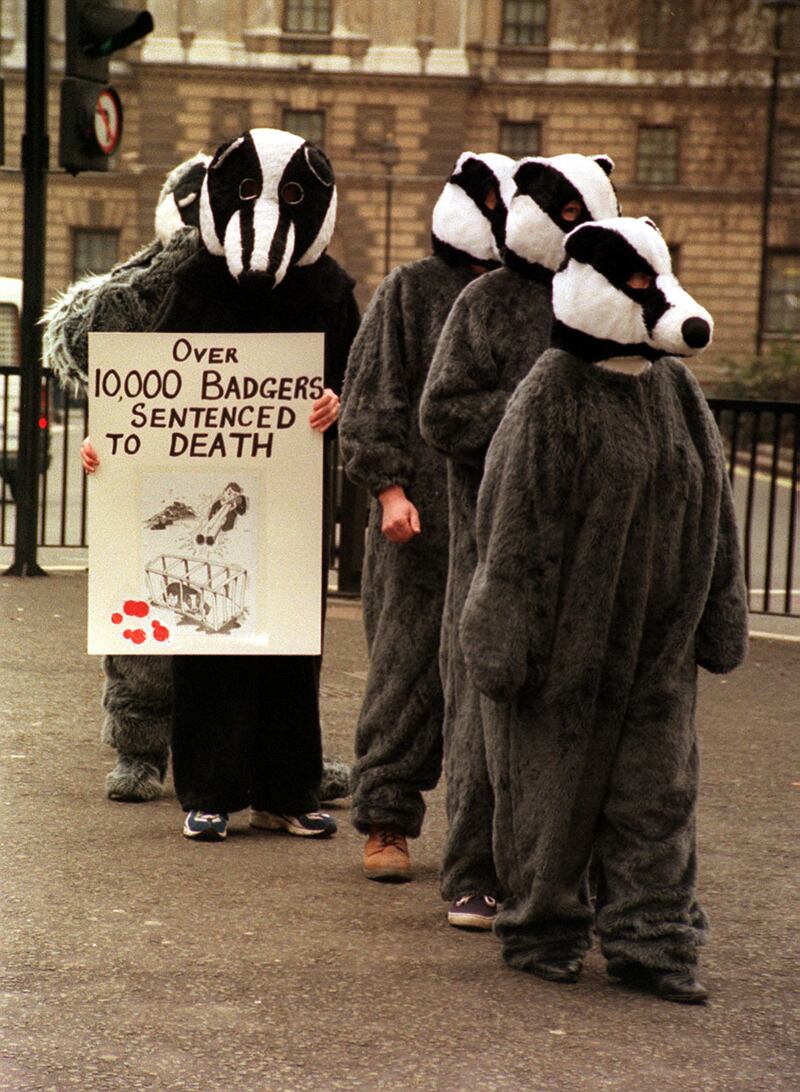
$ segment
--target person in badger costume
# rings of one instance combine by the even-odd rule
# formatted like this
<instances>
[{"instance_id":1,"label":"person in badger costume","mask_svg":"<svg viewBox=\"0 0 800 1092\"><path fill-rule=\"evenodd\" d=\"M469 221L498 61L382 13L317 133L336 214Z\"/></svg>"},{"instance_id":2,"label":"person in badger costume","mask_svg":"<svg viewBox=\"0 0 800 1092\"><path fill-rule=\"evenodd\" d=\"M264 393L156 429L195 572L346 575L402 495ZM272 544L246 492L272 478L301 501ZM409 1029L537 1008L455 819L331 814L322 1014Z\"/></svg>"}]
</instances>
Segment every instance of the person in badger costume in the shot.
<instances>
[{"instance_id":1,"label":"person in badger costume","mask_svg":"<svg viewBox=\"0 0 800 1092\"><path fill-rule=\"evenodd\" d=\"M561 983L576 981L594 922L611 976L670 1001L699 1004L708 994L696 978L697 950L707 937L707 921L696 895L695 817L698 773L695 715L697 666L725 674L743 662L747 643L747 606L736 524L721 439L698 384L682 361L711 342L712 318L677 284L663 237L650 219L615 218L579 226L566 238L566 263L552 280L553 324L551 344L516 390L489 449L477 512L478 563L460 624L467 670L482 694L488 763L495 801L493 843L497 871L507 897L493 925L510 966ZM594 915L584 885L590 853L599 876Z\"/></svg>"},{"instance_id":2,"label":"person in badger costume","mask_svg":"<svg viewBox=\"0 0 800 1092\"><path fill-rule=\"evenodd\" d=\"M81 277L44 312L43 358L63 388L76 395L85 392L88 380L88 335L89 331L138 332L149 328L167 293L176 269L199 248L198 222L200 189L211 157L200 152L171 170L162 186L155 210L156 239L106 274ZM119 753L116 764L106 777L106 795L113 800L136 802L160 798L169 758L172 693L170 657L153 656L107 656L102 659L105 676L102 702L105 713L101 738Z\"/></svg>"},{"instance_id":3,"label":"person in badger costume","mask_svg":"<svg viewBox=\"0 0 800 1092\"><path fill-rule=\"evenodd\" d=\"M489 929L503 894L494 866L491 843L492 794L486 769L479 693L469 681L458 641L458 623L476 563L475 510L485 454L512 392L550 341L550 283L564 256L564 235L577 224L618 214L617 199L609 177L614 165L610 157L566 154L549 158L525 157L514 168L515 191L509 206L503 255L505 265L468 285L456 300L442 331L422 395L419 414L423 438L447 458L450 541L449 563L440 650L440 666L445 698L443 738L448 828L441 877L442 897L449 902L448 922L456 927Z\"/></svg>"},{"instance_id":4,"label":"person in badger costume","mask_svg":"<svg viewBox=\"0 0 800 1092\"><path fill-rule=\"evenodd\" d=\"M339 436L348 476L373 494L361 591L370 661L365 693L356 731L352 815L355 828L368 837L364 853L364 872L369 879L399 881L412 878L407 839L419 836L425 808L422 792L436 786L441 768L443 697L437 661L448 552L445 461L421 440L418 417L419 400L437 341L450 308L462 289L480 274L499 265L513 161L501 154L464 152L459 158L432 212L432 256L400 266L386 277L372 300L349 358Z\"/></svg>"},{"instance_id":5,"label":"person in badger costume","mask_svg":"<svg viewBox=\"0 0 800 1092\"><path fill-rule=\"evenodd\" d=\"M62 387L73 394L84 394L88 379L88 336L89 331L138 332L149 328L170 287L176 268L199 249L199 196L211 156L199 152L173 169L163 183L155 209L155 239L107 274L84 276L68 288L44 313L44 359ZM102 661L105 674L102 702L105 714L100 738L118 752L117 762L106 778L106 794L112 801L139 802L160 798L168 764L171 731L172 671L169 656L105 656ZM326 757L319 797L330 800L349 793L349 765Z\"/></svg>"},{"instance_id":6,"label":"person in badger costume","mask_svg":"<svg viewBox=\"0 0 800 1092\"><path fill-rule=\"evenodd\" d=\"M314 405L310 425L324 432L334 425L347 353L359 321L352 281L325 252L335 221L336 195L331 164L320 150L293 134L271 129L253 129L219 149L208 167L199 202L200 245L176 268L151 329L174 332L324 331L326 392ZM251 825L311 836L334 832L334 820L317 812L319 792L338 796L340 787L330 778L320 786L323 771L342 783L341 763L322 768L318 705L319 657L215 657L212 665L202 657L175 657L172 664L174 699L172 733L175 793L188 813L183 832L189 837L212 841L225 837L228 814L252 804ZM99 465L91 444L84 444L84 464L89 472Z\"/></svg>"}]
</instances>

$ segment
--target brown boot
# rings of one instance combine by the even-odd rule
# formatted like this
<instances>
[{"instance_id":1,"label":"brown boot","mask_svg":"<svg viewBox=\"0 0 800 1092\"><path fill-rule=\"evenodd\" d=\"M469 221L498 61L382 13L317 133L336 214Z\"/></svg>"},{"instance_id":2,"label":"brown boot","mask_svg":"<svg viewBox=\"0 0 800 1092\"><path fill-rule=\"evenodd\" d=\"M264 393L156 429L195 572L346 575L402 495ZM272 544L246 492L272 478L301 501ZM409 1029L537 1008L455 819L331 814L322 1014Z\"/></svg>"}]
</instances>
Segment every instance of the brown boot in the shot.
<instances>
[{"instance_id":1,"label":"brown boot","mask_svg":"<svg viewBox=\"0 0 800 1092\"><path fill-rule=\"evenodd\" d=\"M391 828L379 826L372 826L364 849L363 868L364 873L369 879L386 882L406 882L412 878L411 862L406 837Z\"/></svg>"}]
</instances>

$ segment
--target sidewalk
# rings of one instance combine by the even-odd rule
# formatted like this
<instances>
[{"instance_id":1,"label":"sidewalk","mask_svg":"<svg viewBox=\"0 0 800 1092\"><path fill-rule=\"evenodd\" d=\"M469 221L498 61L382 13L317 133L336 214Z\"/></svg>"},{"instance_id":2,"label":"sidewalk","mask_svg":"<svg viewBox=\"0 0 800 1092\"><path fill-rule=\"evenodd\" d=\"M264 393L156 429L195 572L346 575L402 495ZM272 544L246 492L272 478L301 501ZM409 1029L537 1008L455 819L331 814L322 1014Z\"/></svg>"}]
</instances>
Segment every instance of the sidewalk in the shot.
<instances>
[{"instance_id":1,"label":"sidewalk","mask_svg":"<svg viewBox=\"0 0 800 1092\"><path fill-rule=\"evenodd\" d=\"M197 845L180 838L181 815L173 796L142 806L108 802L102 791L112 752L99 743L101 666L84 654L86 574L57 574L41 579L0 578L0 789L0 834L4 850L1 914L4 1013L0 1020L0 1090L191 1090L195 1092L291 1092L349 1090L620 1092L797 1089L800 1085L798 1049L797 826L792 820L800 697L800 644L756 639L746 666L726 679L702 675L699 710L703 768L700 816L700 891L715 928L701 968L712 1001L702 1009L667 1004L612 985L595 950L577 986L556 986L504 968L493 936L459 932L446 925L435 878L444 832L443 789L431 794L424 836L412 846L418 879L401 887L368 883L360 874L361 837L351 829L347 807L333 808L341 832L324 843L250 831L240 813L225 844ZM348 758L366 667L359 608L335 601L329 611L323 702L327 754Z\"/></svg>"}]
</instances>

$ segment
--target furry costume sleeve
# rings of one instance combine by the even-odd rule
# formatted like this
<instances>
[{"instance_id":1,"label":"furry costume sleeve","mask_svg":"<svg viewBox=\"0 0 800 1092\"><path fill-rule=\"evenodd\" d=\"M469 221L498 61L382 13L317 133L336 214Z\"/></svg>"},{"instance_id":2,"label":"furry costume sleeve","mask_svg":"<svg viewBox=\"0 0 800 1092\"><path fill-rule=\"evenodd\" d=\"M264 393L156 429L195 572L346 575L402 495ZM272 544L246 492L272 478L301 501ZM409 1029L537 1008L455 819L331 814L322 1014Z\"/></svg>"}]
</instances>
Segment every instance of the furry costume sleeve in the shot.
<instances>
[{"instance_id":1,"label":"furry costume sleeve","mask_svg":"<svg viewBox=\"0 0 800 1092\"><path fill-rule=\"evenodd\" d=\"M743 578L738 534L730 487L726 476L721 499L720 522L713 575L708 598L696 635L695 654L698 665L713 673L725 674L733 670L743 662L746 656L748 640L748 618L747 593Z\"/></svg>"},{"instance_id":2,"label":"furry costume sleeve","mask_svg":"<svg viewBox=\"0 0 800 1092\"><path fill-rule=\"evenodd\" d=\"M63 387L77 394L85 390L88 380L88 331L135 332L147 329L166 291L176 267L199 246L199 236L195 229L183 228L164 247L158 240L150 243L106 274L86 276L74 283L49 306L41 320L44 327L43 352L45 361Z\"/></svg>"},{"instance_id":3,"label":"furry costume sleeve","mask_svg":"<svg viewBox=\"0 0 800 1092\"><path fill-rule=\"evenodd\" d=\"M707 448L702 454L707 463L721 478L720 509L713 572L707 600L696 632L695 657L698 665L713 673L725 674L739 666L746 657L748 641L748 607L739 537L730 482L726 472L726 463L722 440L699 384L687 368L685 374L688 390L689 411L703 427L695 429L695 434L707 439Z\"/></svg>"},{"instance_id":4,"label":"furry costume sleeve","mask_svg":"<svg viewBox=\"0 0 800 1092\"><path fill-rule=\"evenodd\" d=\"M172 282L176 269L191 255L198 251L200 244L198 232L192 228L185 228L178 231L153 259L146 269L132 270L130 276L123 281L113 276L107 285L97 292L92 317L92 330L143 331L148 329Z\"/></svg>"},{"instance_id":5,"label":"furry costume sleeve","mask_svg":"<svg viewBox=\"0 0 800 1092\"><path fill-rule=\"evenodd\" d=\"M148 266L161 249L161 244L157 240L146 246L108 273L86 275L72 284L62 293L57 296L44 312L40 321L43 327L43 358L61 386L76 395L86 389L88 370L88 333L92 326L96 293L115 276L124 276L132 269Z\"/></svg>"},{"instance_id":6,"label":"furry costume sleeve","mask_svg":"<svg viewBox=\"0 0 800 1092\"><path fill-rule=\"evenodd\" d=\"M435 449L457 460L481 466L488 446L501 420L509 398L509 392L501 388L499 366L490 335L494 327L487 319L482 279L468 286L459 296L448 317L438 343L420 405L420 422L423 438ZM550 310L546 305L545 318Z\"/></svg>"},{"instance_id":7,"label":"furry costume sleeve","mask_svg":"<svg viewBox=\"0 0 800 1092\"><path fill-rule=\"evenodd\" d=\"M343 410L339 423L339 435L348 478L376 495L391 485L410 486L414 476L414 459L409 447L410 411L408 384L404 363L402 268L387 276L374 295L351 349L343 398Z\"/></svg>"},{"instance_id":8,"label":"furry costume sleeve","mask_svg":"<svg viewBox=\"0 0 800 1092\"><path fill-rule=\"evenodd\" d=\"M565 522L564 518L565 490L573 470L575 445L562 403L549 395L547 374L534 370L517 390L489 448L478 504L476 527L479 560L461 619L460 636L468 671L477 688L496 701L510 701L524 688L538 687L552 640L557 610ZM531 403L536 405L536 415L531 414Z\"/></svg>"}]
</instances>

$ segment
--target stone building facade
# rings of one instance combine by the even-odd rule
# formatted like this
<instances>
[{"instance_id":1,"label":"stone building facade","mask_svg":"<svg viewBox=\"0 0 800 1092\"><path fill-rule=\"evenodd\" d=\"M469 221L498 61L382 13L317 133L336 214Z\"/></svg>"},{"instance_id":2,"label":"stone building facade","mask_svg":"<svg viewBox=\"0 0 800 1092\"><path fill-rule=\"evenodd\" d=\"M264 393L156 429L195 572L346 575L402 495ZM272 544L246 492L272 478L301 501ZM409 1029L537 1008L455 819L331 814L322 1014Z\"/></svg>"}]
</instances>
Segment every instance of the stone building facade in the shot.
<instances>
[{"instance_id":1,"label":"stone building facade","mask_svg":"<svg viewBox=\"0 0 800 1092\"><path fill-rule=\"evenodd\" d=\"M388 268L428 252L431 206L455 158L463 150L504 150L510 154L609 153L616 162L614 177L625 214L653 216L671 245L682 281L717 317L717 337L704 369L709 377L720 358L752 351L757 331L771 15L754 2L736 60L679 19L680 0L631 2L628 24L607 38L575 21L593 7L577 0L252 0L148 0L157 29L112 66L112 78L125 106L123 145L111 172L69 176L57 170L58 92L64 52L62 3L53 0L50 17L52 170L48 190L47 295L51 296L87 265L97 270L151 239L154 202L163 177L180 160L255 125L289 128L321 143L335 164L340 192L339 220L332 252L357 279L363 306ZM800 334L800 143L797 16L789 14L785 31L768 245L767 335ZM25 0L2 0L0 27L6 102L6 166L0 175L0 273L16 276L21 262L19 139L23 129Z\"/></svg>"}]
</instances>

